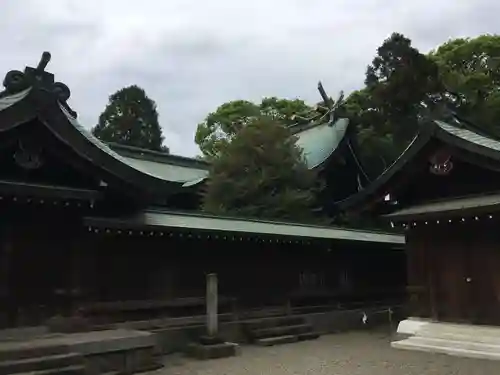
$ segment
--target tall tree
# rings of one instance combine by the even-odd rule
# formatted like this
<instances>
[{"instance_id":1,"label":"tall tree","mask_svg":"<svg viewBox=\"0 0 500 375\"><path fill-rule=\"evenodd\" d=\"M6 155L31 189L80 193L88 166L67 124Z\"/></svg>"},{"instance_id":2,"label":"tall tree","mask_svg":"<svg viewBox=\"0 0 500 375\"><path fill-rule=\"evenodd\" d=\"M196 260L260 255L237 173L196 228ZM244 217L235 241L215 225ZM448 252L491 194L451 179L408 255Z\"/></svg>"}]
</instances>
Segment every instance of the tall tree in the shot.
<instances>
[{"instance_id":1,"label":"tall tree","mask_svg":"<svg viewBox=\"0 0 500 375\"><path fill-rule=\"evenodd\" d=\"M441 94L442 90L438 66L434 60L419 52L416 48L412 47L411 40L398 33L394 33L377 49L377 54L367 69L365 83L372 97L372 102L386 119L393 135L396 148L402 149L415 133L418 125L418 116L422 108L422 104L432 106L435 100L435 96Z\"/></svg>"},{"instance_id":2,"label":"tall tree","mask_svg":"<svg viewBox=\"0 0 500 375\"><path fill-rule=\"evenodd\" d=\"M278 121L287 126L295 123L300 120L297 116L305 116L315 110L302 101L297 99L293 100L281 99L274 97L269 97L264 99L258 104L244 100L237 100L224 103L206 117L205 120L198 125L195 137L195 141L205 157L212 158L218 155L222 148L244 127L261 116L265 116Z\"/></svg>"},{"instance_id":3,"label":"tall tree","mask_svg":"<svg viewBox=\"0 0 500 375\"><path fill-rule=\"evenodd\" d=\"M153 150L159 151L168 152L168 148L162 145L163 141L162 130L158 121L158 114L155 102L148 97L143 89L135 85L133 85L119 90L109 97L109 102L104 111L99 118L98 124L94 127L92 131L94 135L103 141L107 142L111 142Z\"/></svg>"},{"instance_id":4,"label":"tall tree","mask_svg":"<svg viewBox=\"0 0 500 375\"><path fill-rule=\"evenodd\" d=\"M354 92L346 99L342 107L343 115L347 117L355 124L363 163L370 176L374 178L386 168L399 156L418 129L418 124L423 105L434 106L436 99L442 92L442 87L439 75L439 70L436 61L420 53L416 48L412 47L411 40L398 33L393 33L377 50L376 54L366 71L364 88Z\"/></svg>"},{"instance_id":5,"label":"tall tree","mask_svg":"<svg viewBox=\"0 0 500 375\"><path fill-rule=\"evenodd\" d=\"M211 213L270 219L277 219L302 222L312 222L319 221L319 215L314 212L319 184L316 174L307 168L301 149L296 144L296 139L286 126L269 117L258 117L251 120L234 135L231 142L225 143L219 150L218 157L214 158L210 171L210 178L207 183L206 192L204 196L204 210Z\"/></svg>"}]
</instances>

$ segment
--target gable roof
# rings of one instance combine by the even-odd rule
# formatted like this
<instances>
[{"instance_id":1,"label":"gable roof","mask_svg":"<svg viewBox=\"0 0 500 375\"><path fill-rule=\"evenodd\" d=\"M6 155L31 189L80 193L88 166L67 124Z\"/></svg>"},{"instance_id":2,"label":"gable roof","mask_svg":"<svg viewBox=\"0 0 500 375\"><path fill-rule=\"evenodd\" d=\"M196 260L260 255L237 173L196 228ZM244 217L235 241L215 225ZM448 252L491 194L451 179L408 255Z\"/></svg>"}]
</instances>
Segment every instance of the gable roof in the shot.
<instances>
[{"instance_id":1,"label":"gable roof","mask_svg":"<svg viewBox=\"0 0 500 375\"><path fill-rule=\"evenodd\" d=\"M496 161L500 161L500 141L487 137L467 128L465 124L454 118L453 120L456 125L439 120L430 120L423 123L417 134L410 143L404 152L376 179L369 185L358 193L351 196L337 203L339 209L343 210L347 210L361 206L368 201L378 201L384 198L390 186L398 175L402 173L406 166L411 163L430 142L431 140L435 139L440 141L447 145L482 156Z\"/></svg>"},{"instance_id":2,"label":"gable roof","mask_svg":"<svg viewBox=\"0 0 500 375\"><path fill-rule=\"evenodd\" d=\"M54 75L44 70L50 58L50 54L44 53L42 60L37 68L27 67L24 72L14 71L7 73L4 83L5 91L0 94L0 132L4 132L32 121L36 120L62 142L68 145L81 157L91 162L99 168L146 193L158 196L166 196L170 192L179 190L182 183L205 174L207 168L192 168L180 166L174 162L168 163L153 162L130 156L123 156L95 137L76 120L76 113L66 104L70 96L70 91L65 84L54 81Z\"/></svg>"},{"instance_id":3,"label":"gable roof","mask_svg":"<svg viewBox=\"0 0 500 375\"><path fill-rule=\"evenodd\" d=\"M93 162L103 169L127 182L135 185L143 190L163 195L173 190L196 185L206 180L208 173L209 163L203 161L127 146L103 143L78 122L76 114L67 104L71 92L64 84L54 81L54 76L44 70L50 58L49 53L44 53L42 60L37 68L26 67L25 72L13 71L8 73L4 82L6 90L0 94L0 132L37 119L62 141L68 144L81 156ZM311 170L324 164L339 147L346 136L350 120L344 118L336 119L331 118L327 121L311 124L294 132L297 137L297 145L303 149L305 161Z\"/></svg>"}]
</instances>

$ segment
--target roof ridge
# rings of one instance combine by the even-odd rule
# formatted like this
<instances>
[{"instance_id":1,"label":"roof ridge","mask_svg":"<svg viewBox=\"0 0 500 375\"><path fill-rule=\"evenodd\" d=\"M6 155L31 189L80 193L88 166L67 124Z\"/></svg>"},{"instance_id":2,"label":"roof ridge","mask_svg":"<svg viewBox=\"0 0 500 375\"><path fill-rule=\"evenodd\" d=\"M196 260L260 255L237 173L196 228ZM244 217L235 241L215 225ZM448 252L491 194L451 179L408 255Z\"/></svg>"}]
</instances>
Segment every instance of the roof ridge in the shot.
<instances>
[{"instance_id":1,"label":"roof ridge","mask_svg":"<svg viewBox=\"0 0 500 375\"><path fill-rule=\"evenodd\" d=\"M149 207L141 212L161 213L182 216L209 218L232 220L238 220L248 222L253 222L270 224L291 225L305 227L342 230L365 233L366 232L393 235L401 235L401 233L380 230L345 227L330 225L321 225L310 223L296 222L276 220L255 218L253 217L244 217L208 214L201 212L194 212L174 210L165 209L160 207Z\"/></svg>"},{"instance_id":2,"label":"roof ridge","mask_svg":"<svg viewBox=\"0 0 500 375\"><path fill-rule=\"evenodd\" d=\"M113 142L105 142L109 147L120 154L123 152L123 156L151 161L166 164L179 164L175 162L182 162L186 164L193 164L193 168L195 166L208 168L211 163L206 160L199 159L153 150L146 149L134 146L120 144Z\"/></svg>"}]
</instances>

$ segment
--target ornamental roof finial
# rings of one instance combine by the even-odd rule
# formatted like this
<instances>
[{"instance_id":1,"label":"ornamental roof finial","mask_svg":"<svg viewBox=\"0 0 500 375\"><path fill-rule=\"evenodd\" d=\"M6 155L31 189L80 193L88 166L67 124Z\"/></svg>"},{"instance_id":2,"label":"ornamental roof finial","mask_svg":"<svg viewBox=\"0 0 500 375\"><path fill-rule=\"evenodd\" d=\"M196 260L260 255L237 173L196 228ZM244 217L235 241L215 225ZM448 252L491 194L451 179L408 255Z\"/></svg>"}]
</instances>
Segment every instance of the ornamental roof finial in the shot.
<instances>
[{"instance_id":1,"label":"ornamental roof finial","mask_svg":"<svg viewBox=\"0 0 500 375\"><path fill-rule=\"evenodd\" d=\"M50 61L51 60L51 56L50 52L44 51L46 52L43 52L39 63L36 69L37 71L41 73L45 71L45 69Z\"/></svg>"},{"instance_id":2,"label":"ornamental roof finial","mask_svg":"<svg viewBox=\"0 0 500 375\"><path fill-rule=\"evenodd\" d=\"M36 68L28 67L25 68L24 72L16 70L9 71L4 78L3 85L6 89L2 92L0 92L0 98L16 94L29 88L35 88L53 94L61 104L72 116L76 117L76 112L72 111L67 102L71 94L69 89L64 83L56 82L52 73L44 71L51 59L51 55L48 51L43 52L40 60Z\"/></svg>"}]
</instances>

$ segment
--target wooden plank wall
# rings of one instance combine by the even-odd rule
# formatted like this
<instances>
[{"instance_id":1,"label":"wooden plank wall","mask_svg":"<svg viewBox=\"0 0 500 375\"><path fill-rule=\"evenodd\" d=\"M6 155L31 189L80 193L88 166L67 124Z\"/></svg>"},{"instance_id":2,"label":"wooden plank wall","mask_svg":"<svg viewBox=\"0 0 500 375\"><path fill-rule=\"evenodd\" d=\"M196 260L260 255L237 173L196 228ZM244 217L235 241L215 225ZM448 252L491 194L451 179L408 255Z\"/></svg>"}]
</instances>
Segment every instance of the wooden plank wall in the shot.
<instances>
[{"instance_id":1,"label":"wooden plank wall","mask_svg":"<svg viewBox=\"0 0 500 375\"><path fill-rule=\"evenodd\" d=\"M408 284L413 303L412 314L421 317L431 317L444 321L487 324L500 324L500 231L498 230L500 223L495 220L470 220L465 222L458 221L448 224L422 226L408 230L407 237L408 269Z\"/></svg>"}]
</instances>

